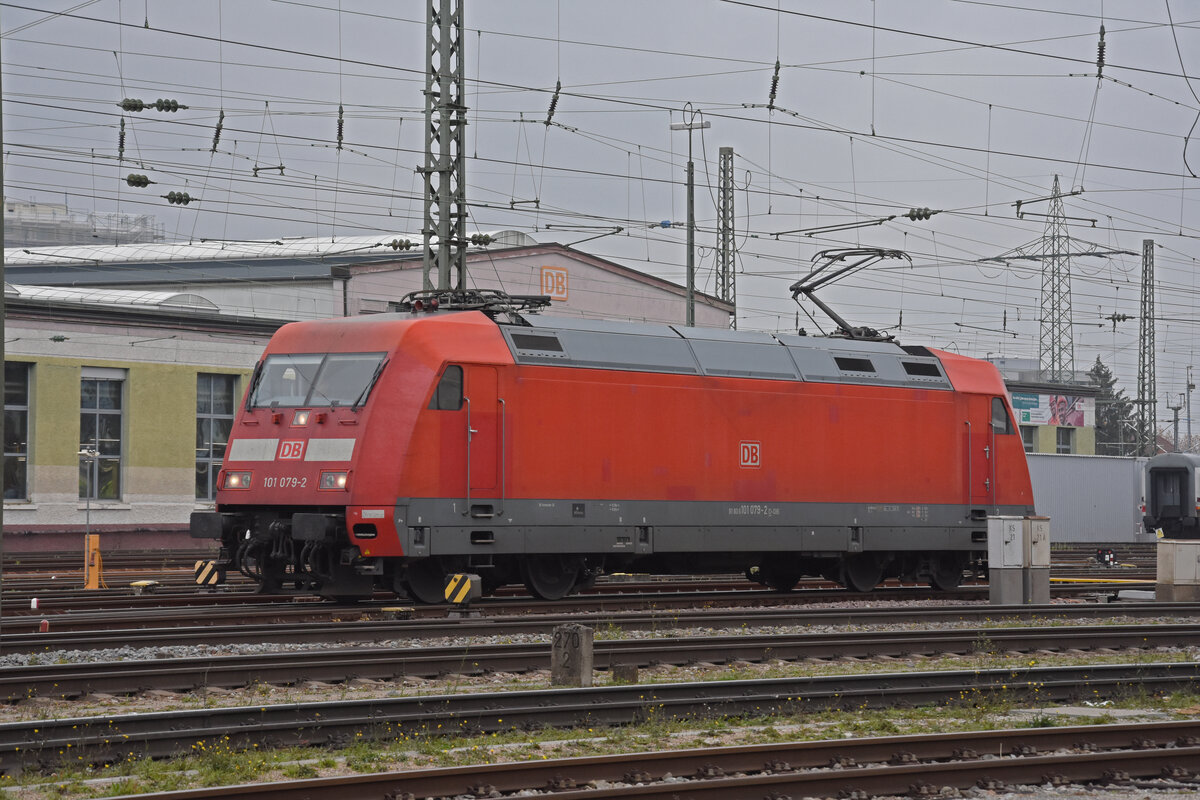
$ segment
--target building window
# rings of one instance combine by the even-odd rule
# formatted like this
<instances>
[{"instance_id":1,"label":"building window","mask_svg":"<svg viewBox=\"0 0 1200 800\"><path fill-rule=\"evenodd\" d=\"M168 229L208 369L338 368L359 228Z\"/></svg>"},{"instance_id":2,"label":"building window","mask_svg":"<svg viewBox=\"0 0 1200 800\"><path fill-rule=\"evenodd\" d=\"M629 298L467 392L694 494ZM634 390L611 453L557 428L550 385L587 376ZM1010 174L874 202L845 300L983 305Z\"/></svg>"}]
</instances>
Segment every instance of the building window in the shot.
<instances>
[{"instance_id":1,"label":"building window","mask_svg":"<svg viewBox=\"0 0 1200 800\"><path fill-rule=\"evenodd\" d=\"M196 469L195 498L203 500L215 499L216 482L225 454L234 419L235 399L235 376L229 375L200 373L197 378L196 427Z\"/></svg>"},{"instance_id":2,"label":"building window","mask_svg":"<svg viewBox=\"0 0 1200 800\"><path fill-rule=\"evenodd\" d=\"M1074 452L1074 445L1075 429L1070 427L1057 427L1057 433L1056 452L1059 454L1069 454Z\"/></svg>"},{"instance_id":3,"label":"building window","mask_svg":"<svg viewBox=\"0 0 1200 800\"><path fill-rule=\"evenodd\" d=\"M121 499L122 433L122 398L123 380L88 376L86 372L81 381L80 424L79 497L83 499L116 500Z\"/></svg>"},{"instance_id":4,"label":"building window","mask_svg":"<svg viewBox=\"0 0 1200 800\"><path fill-rule=\"evenodd\" d=\"M20 362L5 362L4 442L3 461L3 499L8 500L28 500L28 458L29 364Z\"/></svg>"},{"instance_id":5,"label":"building window","mask_svg":"<svg viewBox=\"0 0 1200 800\"><path fill-rule=\"evenodd\" d=\"M1028 452L1035 452L1036 444L1036 436L1037 430L1035 426L1020 426L1020 430L1025 451Z\"/></svg>"}]
</instances>

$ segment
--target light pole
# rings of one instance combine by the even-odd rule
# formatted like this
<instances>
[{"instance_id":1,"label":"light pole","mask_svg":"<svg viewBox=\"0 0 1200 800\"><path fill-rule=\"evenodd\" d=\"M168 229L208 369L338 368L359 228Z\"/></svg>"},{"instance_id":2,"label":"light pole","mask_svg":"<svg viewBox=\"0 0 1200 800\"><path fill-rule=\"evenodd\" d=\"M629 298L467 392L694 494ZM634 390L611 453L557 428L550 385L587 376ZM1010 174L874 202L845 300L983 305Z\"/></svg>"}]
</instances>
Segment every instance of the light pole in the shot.
<instances>
[{"instance_id":1,"label":"light pole","mask_svg":"<svg viewBox=\"0 0 1200 800\"><path fill-rule=\"evenodd\" d=\"M1191 394L1195 386L1191 378L1192 370L1192 366L1188 365L1186 369L1186 415L1186 431L1187 439L1185 448L1187 452L1192 452L1191 399Z\"/></svg>"},{"instance_id":2,"label":"light pole","mask_svg":"<svg viewBox=\"0 0 1200 800\"><path fill-rule=\"evenodd\" d=\"M1167 407L1173 414L1173 448L1174 452L1179 452L1179 412L1183 404L1184 395L1181 393L1179 396L1179 404L1174 406L1170 405L1170 399L1169 394L1167 400Z\"/></svg>"},{"instance_id":3,"label":"light pole","mask_svg":"<svg viewBox=\"0 0 1200 800\"><path fill-rule=\"evenodd\" d=\"M686 325L691 328L695 323L695 306L694 302L695 284L695 264L694 260L695 248L694 238L695 230L694 205L694 163L692 157L692 131L698 128L702 129L711 127L711 123L703 120L696 122L697 111L693 111L689 102L684 109L684 115L691 114L687 121L670 124L671 130L685 130L689 132L688 140L689 144L687 168L687 263L686 290Z\"/></svg>"},{"instance_id":4,"label":"light pole","mask_svg":"<svg viewBox=\"0 0 1200 800\"><path fill-rule=\"evenodd\" d=\"M95 465L98 455L98 450L94 447L83 446L79 451L78 455L87 465L87 474L85 500L84 578L85 582L85 588L94 588L94 567L91 562L91 555L93 542L90 530L90 498L92 493L95 474Z\"/></svg>"}]
</instances>

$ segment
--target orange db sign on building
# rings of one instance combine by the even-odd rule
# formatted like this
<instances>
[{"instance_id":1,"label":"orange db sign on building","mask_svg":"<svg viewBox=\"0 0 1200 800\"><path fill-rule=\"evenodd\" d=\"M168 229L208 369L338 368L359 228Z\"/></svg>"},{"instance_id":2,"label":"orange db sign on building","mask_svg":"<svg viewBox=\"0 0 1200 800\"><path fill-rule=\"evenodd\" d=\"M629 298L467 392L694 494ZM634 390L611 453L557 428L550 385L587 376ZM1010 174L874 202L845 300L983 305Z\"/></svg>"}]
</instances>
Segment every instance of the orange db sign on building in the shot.
<instances>
[{"instance_id":1,"label":"orange db sign on building","mask_svg":"<svg viewBox=\"0 0 1200 800\"><path fill-rule=\"evenodd\" d=\"M553 300L564 301L568 300L568 272L566 268L543 266L541 270L541 293L547 295Z\"/></svg>"}]
</instances>

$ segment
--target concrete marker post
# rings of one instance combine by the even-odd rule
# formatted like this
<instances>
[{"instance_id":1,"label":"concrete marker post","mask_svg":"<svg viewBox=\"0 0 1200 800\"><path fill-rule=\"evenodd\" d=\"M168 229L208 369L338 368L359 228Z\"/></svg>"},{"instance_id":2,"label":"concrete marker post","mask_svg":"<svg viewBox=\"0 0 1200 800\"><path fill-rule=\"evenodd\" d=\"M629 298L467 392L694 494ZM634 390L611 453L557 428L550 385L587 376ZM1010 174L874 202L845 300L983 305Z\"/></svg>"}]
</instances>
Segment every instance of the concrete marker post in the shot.
<instances>
[{"instance_id":1,"label":"concrete marker post","mask_svg":"<svg viewBox=\"0 0 1200 800\"><path fill-rule=\"evenodd\" d=\"M594 630L581 624L570 623L554 627L553 631L551 661L551 684L557 686L592 687L594 662L593 644Z\"/></svg>"}]
</instances>

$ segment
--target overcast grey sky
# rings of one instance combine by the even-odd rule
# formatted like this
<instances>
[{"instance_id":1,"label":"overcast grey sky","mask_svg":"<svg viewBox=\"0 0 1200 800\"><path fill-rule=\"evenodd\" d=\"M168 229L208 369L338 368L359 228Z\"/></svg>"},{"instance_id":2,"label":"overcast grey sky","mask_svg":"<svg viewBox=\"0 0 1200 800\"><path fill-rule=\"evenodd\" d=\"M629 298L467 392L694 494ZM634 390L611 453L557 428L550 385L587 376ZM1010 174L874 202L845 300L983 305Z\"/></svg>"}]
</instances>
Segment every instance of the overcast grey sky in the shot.
<instances>
[{"instance_id":1,"label":"overcast grey sky","mask_svg":"<svg viewBox=\"0 0 1200 800\"><path fill-rule=\"evenodd\" d=\"M580 248L681 283L685 271L684 230L652 227L661 220L683 221L687 134L668 130L687 103L713 126L695 134L700 289L712 290L717 148L735 148L739 328L794 331L797 311L786 292L819 249L857 245L901 248L912 254L913 265L885 264L830 288L824 298L854 323L894 329L900 340L972 354L1038 357L1039 266L978 263L1041 238L1043 217L1016 218L1014 202L1047 196L1054 175L1083 194L1066 199L1071 235L1103 247L1140 252L1145 237L1157 242L1159 395L1183 392L1187 365L1196 364L1196 191L1200 146L1186 138L1200 110L1191 75L1200 75L1200 11L1194 3L1099 0L1005 4L959 0L850 0L839 2L676 0L467 0L465 48L469 111L467 178L474 228L520 228L542 241L574 242L621 228ZM9 196L68 203L73 210L156 215L172 240L411 233L420 236L425 2L234 0L57 0L1 4L5 179ZM1110 324L1107 315L1138 313L1140 257L1075 260L1073 277L1075 368L1087 369L1098 356L1115 370L1128 394L1136 394L1137 320ZM903 220L828 235L776 234L904 213L913 206L944 210L927 222ZM190 108L175 113L121 113L122 98L174 98ZM177 209L158 195L185 190L200 201ZM765 107L777 58L781 64L775 111ZM123 178L135 171L157 182L148 189L130 189ZM1107 44L1103 80L1096 77L1100 24ZM544 124L556 80L563 83L552 126ZM344 149L336 150L338 105L344 106ZM226 115L217 152L210 152L220 112ZM124 162L117 159L120 120L126 123Z\"/></svg>"}]
</instances>

